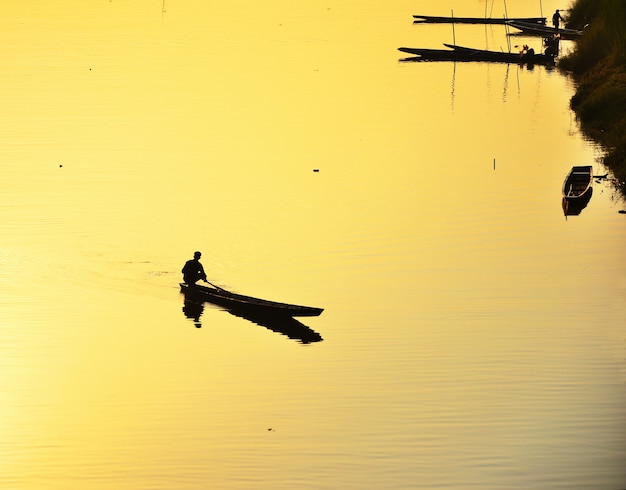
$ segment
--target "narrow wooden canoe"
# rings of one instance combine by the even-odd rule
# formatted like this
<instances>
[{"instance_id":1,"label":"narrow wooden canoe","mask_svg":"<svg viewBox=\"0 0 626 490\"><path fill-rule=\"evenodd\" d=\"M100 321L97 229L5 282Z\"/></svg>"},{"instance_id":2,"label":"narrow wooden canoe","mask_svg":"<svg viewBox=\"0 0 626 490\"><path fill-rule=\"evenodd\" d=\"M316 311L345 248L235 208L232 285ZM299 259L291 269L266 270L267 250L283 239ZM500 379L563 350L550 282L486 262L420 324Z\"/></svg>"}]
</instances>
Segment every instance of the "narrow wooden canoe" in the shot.
<instances>
[{"instance_id":1,"label":"narrow wooden canoe","mask_svg":"<svg viewBox=\"0 0 626 490\"><path fill-rule=\"evenodd\" d=\"M180 287L182 292L195 298L222 306L228 309L243 311L260 312L284 315L293 317L308 316L318 316L322 313L323 309L319 308L275 302L238 294L216 288L196 284L192 285L184 283L180 283Z\"/></svg>"},{"instance_id":2,"label":"narrow wooden canoe","mask_svg":"<svg viewBox=\"0 0 626 490\"><path fill-rule=\"evenodd\" d=\"M568 174L563 184L562 193L562 204L565 216L578 215L588 204L593 192L593 173L592 166L574 166Z\"/></svg>"},{"instance_id":3,"label":"narrow wooden canoe","mask_svg":"<svg viewBox=\"0 0 626 490\"><path fill-rule=\"evenodd\" d=\"M413 61L449 61L470 62L468 61L483 62L518 63L532 64L553 65L556 57L541 53L517 53L483 50L448 44L444 44L448 49L438 49L410 48L404 47L398 48L399 51L414 55L417 58Z\"/></svg>"},{"instance_id":4,"label":"narrow wooden canoe","mask_svg":"<svg viewBox=\"0 0 626 490\"><path fill-rule=\"evenodd\" d=\"M437 16L417 15L413 15L414 23L453 23L476 24L504 24L513 21L523 22L531 24L545 25L546 21L545 17L512 18L474 17L455 17Z\"/></svg>"},{"instance_id":5,"label":"narrow wooden canoe","mask_svg":"<svg viewBox=\"0 0 626 490\"><path fill-rule=\"evenodd\" d=\"M556 29L552 27L540 25L534 23L530 23L517 21L509 21L507 24L521 31L525 34L540 36L546 36L555 34L559 34L564 39L577 39L582 36L583 32L578 30L563 28Z\"/></svg>"}]
</instances>

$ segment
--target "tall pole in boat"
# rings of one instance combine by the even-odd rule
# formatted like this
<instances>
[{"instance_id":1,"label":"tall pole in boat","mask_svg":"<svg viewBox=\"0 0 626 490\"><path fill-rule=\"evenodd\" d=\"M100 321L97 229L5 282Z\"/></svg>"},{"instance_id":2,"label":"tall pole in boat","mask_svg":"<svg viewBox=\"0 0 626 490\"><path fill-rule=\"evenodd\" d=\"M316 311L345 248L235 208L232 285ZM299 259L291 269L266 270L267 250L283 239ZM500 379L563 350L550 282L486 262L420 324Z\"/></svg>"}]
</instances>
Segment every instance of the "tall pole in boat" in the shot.
<instances>
[{"instance_id":1,"label":"tall pole in boat","mask_svg":"<svg viewBox=\"0 0 626 490\"><path fill-rule=\"evenodd\" d=\"M511 45L509 33L509 27L507 22L505 20L505 28L507 41L508 49L509 54L511 51ZM504 15L505 19L508 19L508 13L507 9L506 0L504 0L504 7L505 13Z\"/></svg>"},{"instance_id":2,"label":"tall pole in boat","mask_svg":"<svg viewBox=\"0 0 626 490\"><path fill-rule=\"evenodd\" d=\"M504 24L503 24L505 31L505 36L507 40L507 45L508 51L510 54L511 50L511 43L509 34L510 32L510 28L507 19L506 12L503 17L504 19Z\"/></svg>"},{"instance_id":3,"label":"tall pole in boat","mask_svg":"<svg viewBox=\"0 0 626 490\"><path fill-rule=\"evenodd\" d=\"M542 1L543 0L540 0L540 16L543 17Z\"/></svg>"},{"instance_id":4,"label":"tall pole in boat","mask_svg":"<svg viewBox=\"0 0 626 490\"><path fill-rule=\"evenodd\" d=\"M455 29L454 22L454 17L453 8L451 11L452 22L453 36L453 43L456 47Z\"/></svg>"}]
</instances>

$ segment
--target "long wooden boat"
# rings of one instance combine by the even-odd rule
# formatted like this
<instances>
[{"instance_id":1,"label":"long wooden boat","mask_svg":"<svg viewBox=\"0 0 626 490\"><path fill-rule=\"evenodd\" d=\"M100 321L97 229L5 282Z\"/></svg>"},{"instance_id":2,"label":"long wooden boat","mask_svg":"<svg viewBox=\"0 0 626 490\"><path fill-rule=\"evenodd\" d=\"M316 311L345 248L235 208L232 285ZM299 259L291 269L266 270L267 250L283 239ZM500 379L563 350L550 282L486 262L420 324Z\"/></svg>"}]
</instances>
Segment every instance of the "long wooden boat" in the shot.
<instances>
[{"instance_id":1,"label":"long wooden boat","mask_svg":"<svg viewBox=\"0 0 626 490\"><path fill-rule=\"evenodd\" d=\"M520 21L513 20L506 23L509 25L521 31L525 34L539 36L547 36L557 34L563 39L577 39L581 37L583 33L583 31L573 29L561 28L557 29L553 27Z\"/></svg>"},{"instance_id":2,"label":"long wooden boat","mask_svg":"<svg viewBox=\"0 0 626 490\"><path fill-rule=\"evenodd\" d=\"M322 313L323 309L319 308L276 302L252 297L230 292L222 289L195 284L191 285L184 283L180 283L181 291L186 295L222 306L229 309L262 313L280 314L293 317L308 316L318 316Z\"/></svg>"},{"instance_id":3,"label":"long wooden boat","mask_svg":"<svg viewBox=\"0 0 626 490\"><path fill-rule=\"evenodd\" d=\"M546 17L511 18L479 17L455 17L437 16L417 15L413 15L414 23L453 23L476 24L505 24L512 21L517 21L531 24L544 25L546 24Z\"/></svg>"},{"instance_id":4,"label":"long wooden boat","mask_svg":"<svg viewBox=\"0 0 626 490\"><path fill-rule=\"evenodd\" d=\"M438 49L410 48L404 47L398 48L399 51L414 55L417 59L412 61L452 61L467 62L472 61L489 62L512 63L538 64L549 65L554 64L555 57L544 53L516 53L496 51L484 50L453 45L443 43L448 49Z\"/></svg>"},{"instance_id":5,"label":"long wooden boat","mask_svg":"<svg viewBox=\"0 0 626 490\"><path fill-rule=\"evenodd\" d=\"M593 173L592 166L574 166L568 174L563 184L562 191L562 206L566 216L575 215L579 215L582 210L586 207L593 193Z\"/></svg>"}]
</instances>

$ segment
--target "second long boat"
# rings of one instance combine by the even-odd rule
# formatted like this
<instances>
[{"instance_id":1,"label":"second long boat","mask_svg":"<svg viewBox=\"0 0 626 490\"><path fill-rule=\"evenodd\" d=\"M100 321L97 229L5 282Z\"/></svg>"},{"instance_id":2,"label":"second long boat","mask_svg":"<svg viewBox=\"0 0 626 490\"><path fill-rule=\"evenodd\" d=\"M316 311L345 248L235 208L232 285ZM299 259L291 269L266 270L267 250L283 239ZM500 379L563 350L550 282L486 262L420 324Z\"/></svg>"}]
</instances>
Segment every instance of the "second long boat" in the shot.
<instances>
[{"instance_id":1,"label":"second long boat","mask_svg":"<svg viewBox=\"0 0 626 490\"><path fill-rule=\"evenodd\" d=\"M437 16L417 15L413 15L414 23L453 23L476 24L505 24L511 22L521 22L529 24L542 25L546 25L546 17L511 18L481 17L453 17Z\"/></svg>"}]
</instances>

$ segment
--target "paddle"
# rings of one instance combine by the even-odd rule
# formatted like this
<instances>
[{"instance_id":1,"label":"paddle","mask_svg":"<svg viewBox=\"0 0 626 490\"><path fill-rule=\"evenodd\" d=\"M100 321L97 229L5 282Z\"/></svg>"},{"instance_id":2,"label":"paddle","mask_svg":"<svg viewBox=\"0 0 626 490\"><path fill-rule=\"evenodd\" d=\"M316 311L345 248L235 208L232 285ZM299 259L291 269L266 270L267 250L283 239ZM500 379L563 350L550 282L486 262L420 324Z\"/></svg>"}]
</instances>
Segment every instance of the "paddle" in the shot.
<instances>
[{"instance_id":1,"label":"paddle","mask_svg":"<svg viewBox=\"0 0 626 490\"><path fill-rule=\"evenodd\" d=\"M212 283L205 279L204 278L204 282L205 282L209 284L215 288L224 292L228 293L230 292Z\"/></svg>"}]
</instances>

